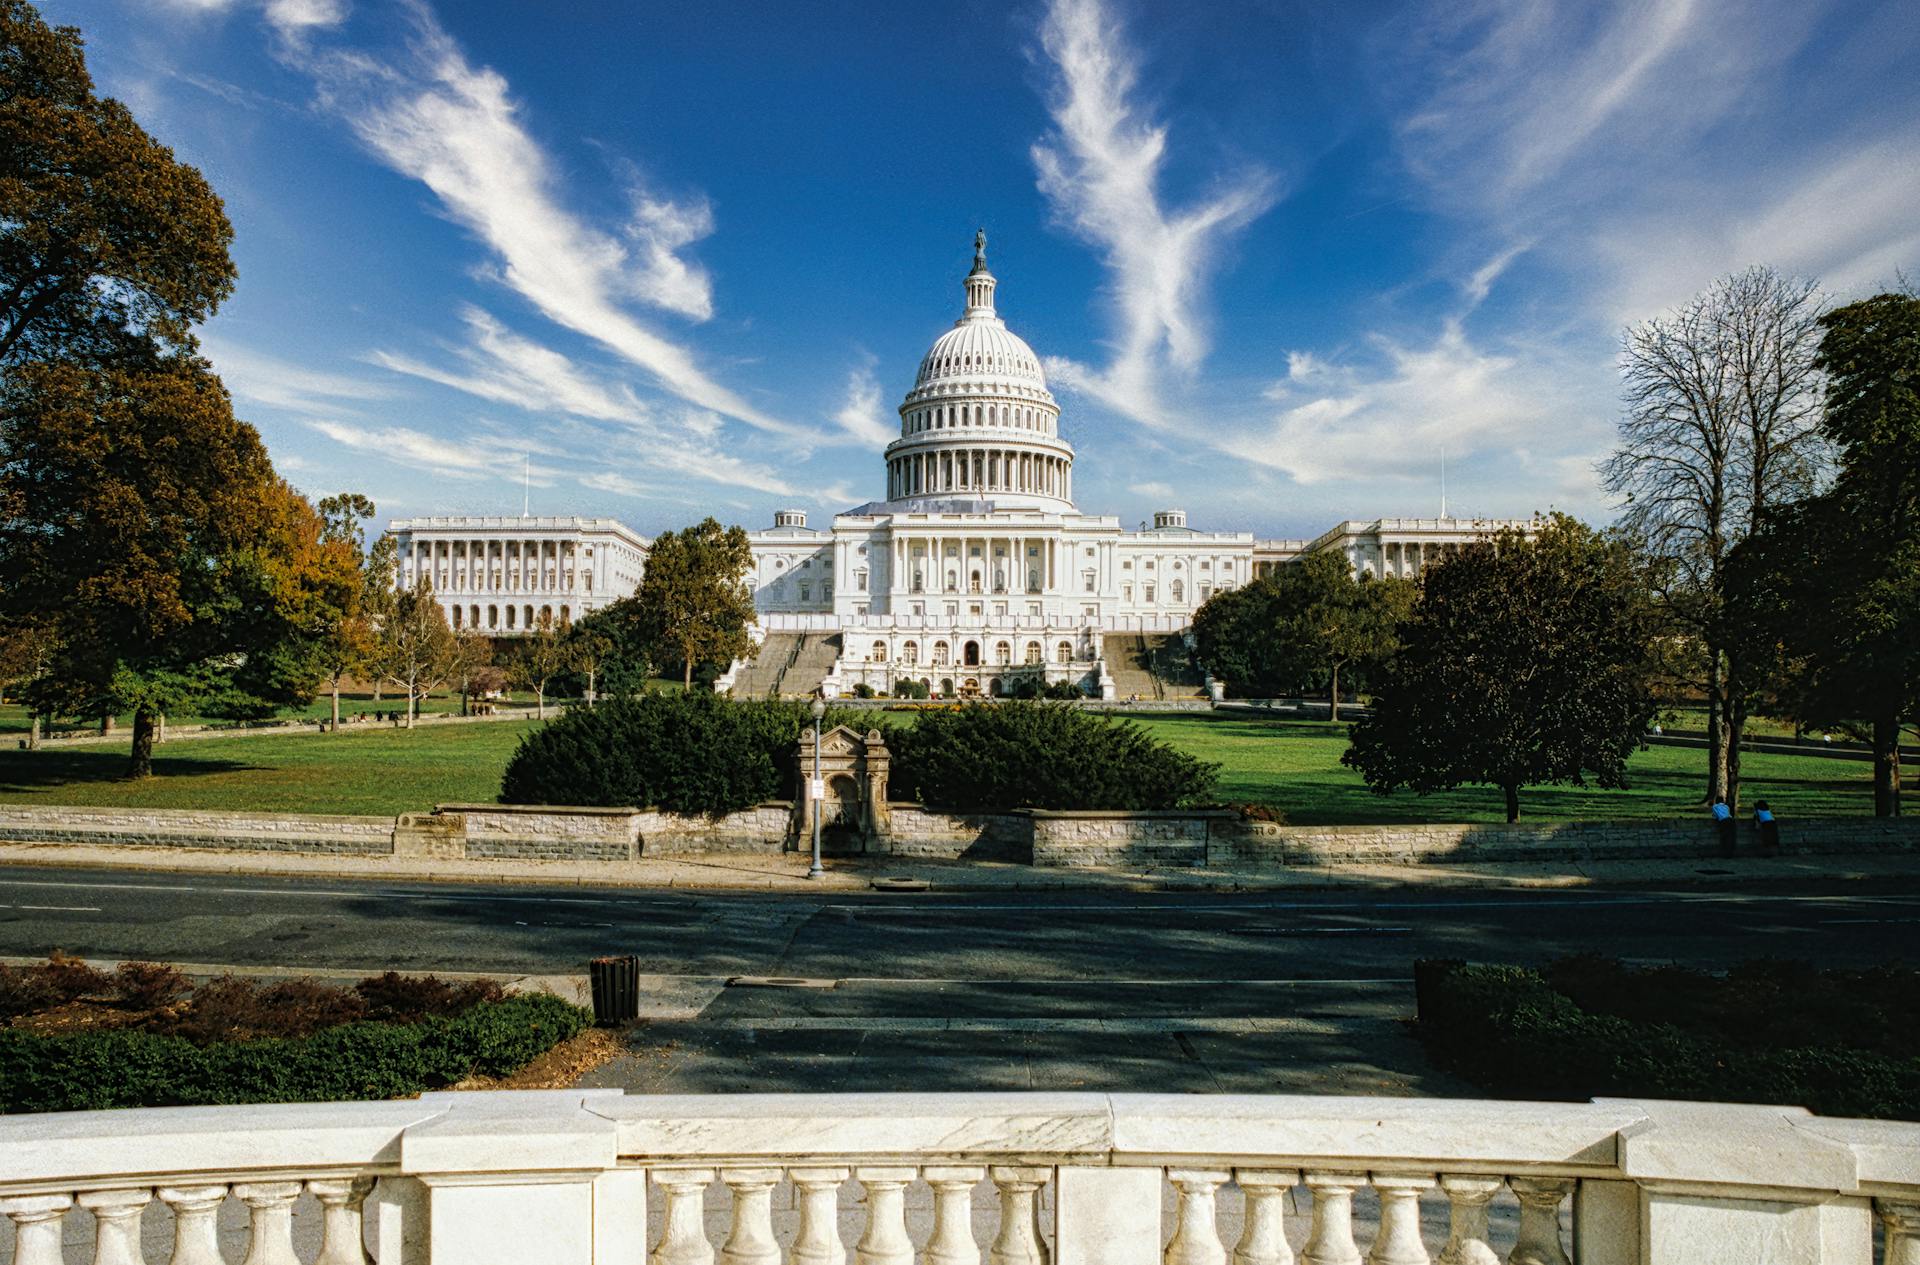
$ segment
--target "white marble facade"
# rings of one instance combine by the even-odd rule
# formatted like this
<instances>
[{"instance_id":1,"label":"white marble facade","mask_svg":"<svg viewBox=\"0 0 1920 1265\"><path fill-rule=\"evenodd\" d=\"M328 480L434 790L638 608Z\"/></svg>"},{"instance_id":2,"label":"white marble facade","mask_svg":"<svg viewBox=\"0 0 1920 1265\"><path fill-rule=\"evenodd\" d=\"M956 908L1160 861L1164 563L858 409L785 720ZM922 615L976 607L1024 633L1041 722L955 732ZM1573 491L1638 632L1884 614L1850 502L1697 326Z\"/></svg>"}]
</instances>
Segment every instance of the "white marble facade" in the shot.
<instances>
[{"instance_id":1,"label":"white marble facade","mask_svg":"<svg viewBox=\"0 0 1920 1265\"><path fill-rule=\"evenodd\" d=\"M427 578L455 630L471 629L499 636L522 635L545 621L565 625L638 589L649 542L611 518L528 516L434 516L393 520L388 528L398 543L397 587L407 590Z\"/></svg>"},{"instance_id":2,"label":"white marble facade","mask_svg":"<svg viewBox=\"0 0 1920 1265\"><path fill-rule=\"evenodd\" d=\"M758 633L844 633L839 688L863 681L885 691L897 675L926 679L935 666L978 667L982 693L1003 668L1096 685L1105 633L1178 633L1207 599L1314 551L1342 551L1357 574L1415 576L1426 561L1510 523L1449 518L1344 521L1313 540L1259 540L1250 533L1197 531L1180 508L1157 511L1152 522L1127 531L1116 516L1084 513L1073 500L1074 448L1060 434L1061 409L1047 388L1041 359L998 315L982 237L964 287L963 314L929 349L899 410L901 434L883 451L885 498L848 509L818 528L798 509L777 511L774 527L750 533ZM610 518L433 518L394 521L402 550L401 584L429 573L454 625L514 636L543 616L573 618L637 589L648 542Z\"/></svg>"}]
</instances>

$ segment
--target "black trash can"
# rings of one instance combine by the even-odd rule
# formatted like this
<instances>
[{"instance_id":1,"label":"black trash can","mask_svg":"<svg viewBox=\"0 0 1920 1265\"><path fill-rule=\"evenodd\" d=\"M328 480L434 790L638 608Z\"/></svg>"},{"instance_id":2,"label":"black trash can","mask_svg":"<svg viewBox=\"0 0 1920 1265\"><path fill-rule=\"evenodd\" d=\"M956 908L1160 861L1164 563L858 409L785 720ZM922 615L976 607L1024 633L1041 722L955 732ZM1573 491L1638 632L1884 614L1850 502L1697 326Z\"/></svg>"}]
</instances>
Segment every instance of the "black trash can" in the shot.
<instances>
[{"instance_id":1,"label":"black trash can","mask_svg":"<svg viewBox=\"0 0 1920 1265\"><path fill-rule=\"evenodd\" d=\"M595 958L590 963L590 978L593 1008L597 1026L611 1027L634 1021L638 1013L638 957L632 955Z\"/></svg>"}]
</instances>

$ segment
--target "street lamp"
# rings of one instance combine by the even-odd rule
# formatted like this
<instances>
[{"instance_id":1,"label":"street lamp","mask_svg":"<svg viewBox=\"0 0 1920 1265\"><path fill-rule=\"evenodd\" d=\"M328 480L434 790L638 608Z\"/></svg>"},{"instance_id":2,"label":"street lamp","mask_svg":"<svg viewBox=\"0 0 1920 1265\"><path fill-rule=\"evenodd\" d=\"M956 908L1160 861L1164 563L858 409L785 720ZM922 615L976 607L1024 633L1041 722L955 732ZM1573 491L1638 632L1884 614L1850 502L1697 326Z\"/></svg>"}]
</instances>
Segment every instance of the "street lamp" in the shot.
<instances>
[{"instance_id":1,"label":"street lamp","mask_svg":"<svg viewBox=\"0 0 1920 1265\"><path fill-rule=\"evenodd\" d=\"M812 862L807 877L814 880L824 875L821 856L822 824L821 815L824 804L824 789L821 779L820 753L821 745L821 723L827 709L823 699L815 698L810 709L814 724L813 767L808 789L812 822Z\"/></svg>"}]
</instances>

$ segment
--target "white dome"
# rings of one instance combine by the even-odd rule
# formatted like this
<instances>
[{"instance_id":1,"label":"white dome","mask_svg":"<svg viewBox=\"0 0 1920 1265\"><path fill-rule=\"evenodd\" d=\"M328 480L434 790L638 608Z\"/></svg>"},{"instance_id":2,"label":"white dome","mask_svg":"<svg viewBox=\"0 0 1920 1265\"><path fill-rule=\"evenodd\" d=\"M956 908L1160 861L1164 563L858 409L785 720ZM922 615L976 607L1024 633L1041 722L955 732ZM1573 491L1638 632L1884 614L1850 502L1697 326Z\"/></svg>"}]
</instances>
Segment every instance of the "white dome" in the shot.
<instances>
[{"instance_id":1,"label":"white dome","mask_svg":"<svg viewBox=\"0 0 1920 1265\"><path fill-rule=\"evenodd\" d=\"M958 504L1072 513L1071 476L1073 449L1058 433L1059 407L1047 389L1040 360L1026 342L1008 330L994 308L995 279L986 266L984 235L976 234L974 266L965 279L966 306L959 321L936 339L921 362L915 384L900 406L901 433L886 449L888 502L925 508Z\"/></svg>"},{"instance_id":2,"label":"white dome","mask_svg":"<svg viewBox=\"0 0 1920 1265\"><path fill-rule=\"evenodd\" d=\"M1014 378L1027 389L1047 389L1039 358L1025 341L1008 330L998 318L963 318L954 327L939 336L922 359L915 383L915 389L946 379Z\"/></svg>"}]
</instances>

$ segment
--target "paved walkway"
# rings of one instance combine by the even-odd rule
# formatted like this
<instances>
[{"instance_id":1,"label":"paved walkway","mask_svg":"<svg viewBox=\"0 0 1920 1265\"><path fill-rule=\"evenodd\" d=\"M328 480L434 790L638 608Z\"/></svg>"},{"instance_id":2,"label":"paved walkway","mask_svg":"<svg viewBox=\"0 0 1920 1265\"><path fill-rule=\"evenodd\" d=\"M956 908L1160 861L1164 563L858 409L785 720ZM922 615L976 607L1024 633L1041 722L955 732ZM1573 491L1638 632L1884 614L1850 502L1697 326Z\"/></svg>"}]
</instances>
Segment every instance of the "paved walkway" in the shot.
<instances>
[{"instance_id":1,"label":"paved walkway","mask_svg":"<svg viewBox=\"0 0 1920 1265\"><path fill-rule=\"evenodd\" d=\"M634 864L575 861L455 860L292 854L257 851L0 842L0 864L418 882L502 883L806 893L863 891L891 883L924 883L939 891L1250 891L1377 887L1551 889L1611 886L1739 886L1839 879L1912 878L1920 875L1920 853L1837 856L1734 857L1728 859L1338 866L1249 869L1056 869L989 861L942 861L880 857L829 858L825 876L810 881L806 854L650 858Z\"/></svg>"}]
</instances>

